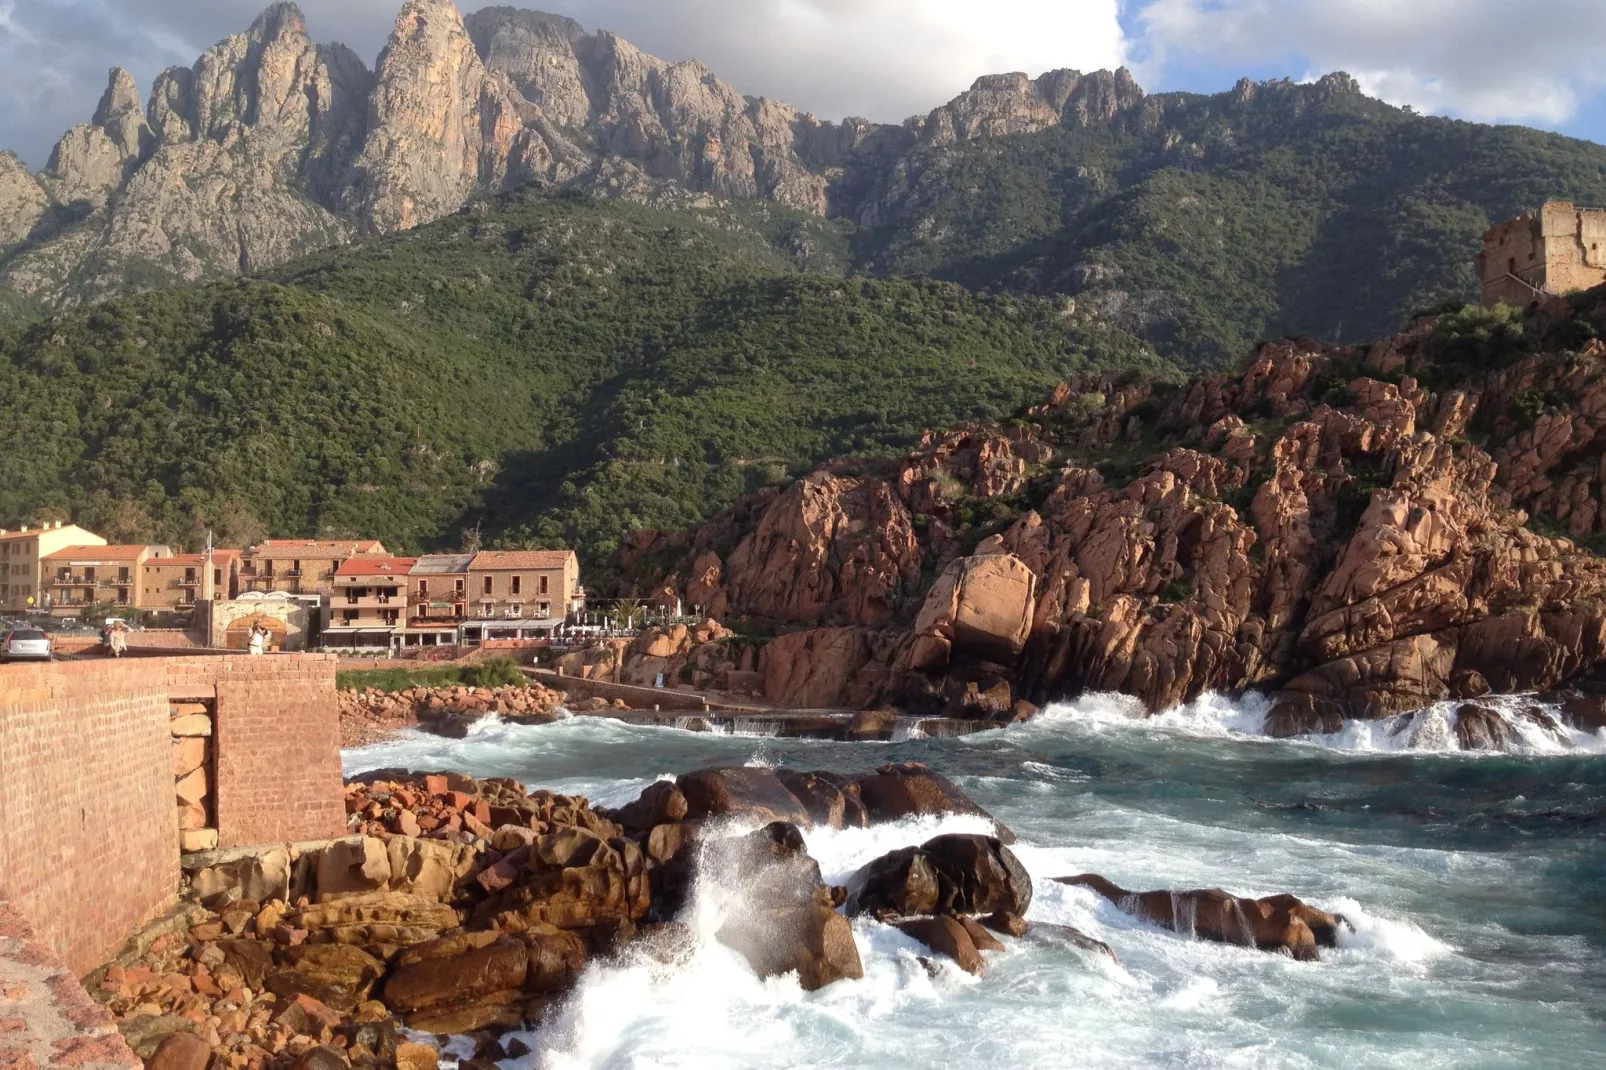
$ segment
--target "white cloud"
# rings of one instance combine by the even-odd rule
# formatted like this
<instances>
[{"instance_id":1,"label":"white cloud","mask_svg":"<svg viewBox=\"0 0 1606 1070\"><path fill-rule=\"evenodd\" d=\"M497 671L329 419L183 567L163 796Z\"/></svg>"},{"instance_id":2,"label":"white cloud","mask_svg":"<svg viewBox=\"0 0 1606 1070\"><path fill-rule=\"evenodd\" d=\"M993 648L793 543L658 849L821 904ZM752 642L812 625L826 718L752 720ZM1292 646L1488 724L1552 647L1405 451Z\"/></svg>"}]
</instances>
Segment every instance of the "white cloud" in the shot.
<instances>
[{"instance_id":1,"label":"white cloud","mask_svg":"<svg viewBox=\"0 0 1606 1070\"><path fill-rule=\"evenodd\" d=\"M1482 121L1524 121L1555 125L1571 120L1583 101L1606 86L1606 39L1597 31L1606 8L1604 0L1152 0L1137 16L1151 53L1144 68L1161 71L1174 64L1203 62L1213 66L1283 64L1292 74L1311 68L1321 72L1343 69L1353 74L1367 92L1400 105Z\"/></svg>"}]
</instances>

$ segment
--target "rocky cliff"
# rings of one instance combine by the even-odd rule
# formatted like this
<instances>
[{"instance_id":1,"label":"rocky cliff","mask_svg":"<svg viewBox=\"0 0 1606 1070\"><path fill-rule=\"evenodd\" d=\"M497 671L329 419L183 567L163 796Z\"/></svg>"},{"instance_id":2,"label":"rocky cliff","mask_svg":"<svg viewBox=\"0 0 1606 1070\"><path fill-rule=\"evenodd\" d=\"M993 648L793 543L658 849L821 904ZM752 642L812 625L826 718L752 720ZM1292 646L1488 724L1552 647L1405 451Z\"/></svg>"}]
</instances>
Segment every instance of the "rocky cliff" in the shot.
<instances>
[{"instance_id":1,"label":"rocky cliff","mask_svg":"<svg viewBox=\"0 0 1606 1070\"><path fill-rule=\"evenodd\" d=\"M637 535L618 561L625 590L658 600L682 599L745 634L777 634L761 657L772 700L814 706L895 703L915 710L1010 719L1035 704L1094 690L1135 694L1156 712L1210 691L1260 690L1272 695L1271 731L1335 730L1344 718L1376 718L1447 700L1549 689L1588 677L1606 656L1606 558L1606 520L1598 510L1606 409L1606 290L1521 319L1480 309L1416 321L1405 333L1368 347L1342 348L1302 339L1267 343L1235 372L1176 385L1093 375L1061 384L1049 401L1008 423L935 432L897 463L829 465L783 491L768 491L693 532Z\"/></svg>"},{"instance_id":2,"label":"rocky cliff","mask_svg":"<svg viewBox=\"0 0 1606 1070\"><path fill-rule=\"evenodd\" d=\"M42 173L30 176L14 157L0 157L0 283L47 306L260 269L365 234L407 229L457 210L474 195L539 179L642 200L659 197L665 185L724 198L768 200L823 216L851 159L863 179L913 147L1030 131L1133 107L1143 96L1126 74L1058 72L1032 82L1022 74L984 79L956 101L900 128L858 121L830 124L780 102L747 97L696 61L665 63L607 31L590 34L571 19L496 6L463 17L451 0L405 0L374 71L344 46L315 44L296 5L276 2L245 31L210 48L193 67L164 71L143 106L132 76L117 68L91 121L64 134Z\"/></svg>"}]
</instances>

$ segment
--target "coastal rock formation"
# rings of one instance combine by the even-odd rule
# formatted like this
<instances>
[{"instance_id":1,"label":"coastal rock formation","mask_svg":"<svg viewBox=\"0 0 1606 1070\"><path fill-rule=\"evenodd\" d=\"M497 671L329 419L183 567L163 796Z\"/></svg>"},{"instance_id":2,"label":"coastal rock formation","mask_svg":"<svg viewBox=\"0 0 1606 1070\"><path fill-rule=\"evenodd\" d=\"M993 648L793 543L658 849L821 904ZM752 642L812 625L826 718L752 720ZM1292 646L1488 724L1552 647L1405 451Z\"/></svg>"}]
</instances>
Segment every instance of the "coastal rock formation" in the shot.
<instances>
[{"instance_id":1,"label":"coastal rock formation","mask_svg":"<svg viewBox=\"0 0 1606 1070\"><path fill-rule=\"evenodd\" d=\"M1266 729L1278 736L1334 730L1347 718L1380 718L1449 700L1549 689L1582 678L1606 657L1606 560L1598 557L1598 443L1606 429L1606 344L1594 339L1577 352L1562 343L1606 327L1606 301L1601 295L1531 317L1526 350L1509 363L1465 362L1461 320L1424 318L1396 338L1354 350L1297 339L1264 344L1238 371L1174 386L1112 376L1078 376L1008 427L975 426L928 434L908 457L846 480L827 467L782 493L757 496L689 534L645 534L619 558L624 581L674 599L692 582L717 592L727 614L779 633L764 655L766 685L780 705L827 702L1005 722L1029 715L1036 704L1092 690L1129 693L1157 712L1214 691L1264 690L1274 699ZM842 514L883 525L863 533L825 522L851 482L851 497L876 506ZM867 575L877 612L844 595ZM1499 742L1468 720L1473 745ZM735 544L740 549L721 561L712 547Z\"/></svg>"},{"instance_id":2,"label":"coastal rock formation","mask_svg":"<svg viewBox=\"0 0 1606 1070\"><path fill-rule=\"evenodd\" d=\"M1292 895L1278 895L1255 900L1232 896L1218 889L1178 892L1163 891L1131 893L1094 874L1055 879L1059 884L1088 887L1129 914L1181 934L1210 941L1285 953L1301 961L1319 961L1321 948L1336 948L1339 930L1349 927L1344 918L1312 908Z\"/></svg>"}]
</instances>

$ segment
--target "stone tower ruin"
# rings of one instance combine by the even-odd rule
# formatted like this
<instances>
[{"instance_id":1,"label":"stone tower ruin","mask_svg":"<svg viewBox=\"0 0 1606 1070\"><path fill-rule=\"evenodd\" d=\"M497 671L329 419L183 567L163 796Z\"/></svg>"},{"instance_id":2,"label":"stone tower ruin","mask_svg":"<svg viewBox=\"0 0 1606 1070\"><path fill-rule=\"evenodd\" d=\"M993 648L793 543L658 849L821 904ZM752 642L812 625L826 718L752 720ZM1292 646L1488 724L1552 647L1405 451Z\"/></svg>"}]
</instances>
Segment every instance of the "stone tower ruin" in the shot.
<instances>
[{"instance_id":1,"label":"stone tower ruin","mask_svg":"<svg viewBox=\"0 0 1606 1070\"><path fill-rule=\"evenodd\" d=\"M1488 307L1500 302L1523 307L1551 296L1558 296L1606 283L1606 209L1580 208L1567 201L1546 202L1537 213L1526 213L1496 225L1485 233L1482 252L1473 261L1480 283L1482 303Z\"/></svg>"}]
</instances>

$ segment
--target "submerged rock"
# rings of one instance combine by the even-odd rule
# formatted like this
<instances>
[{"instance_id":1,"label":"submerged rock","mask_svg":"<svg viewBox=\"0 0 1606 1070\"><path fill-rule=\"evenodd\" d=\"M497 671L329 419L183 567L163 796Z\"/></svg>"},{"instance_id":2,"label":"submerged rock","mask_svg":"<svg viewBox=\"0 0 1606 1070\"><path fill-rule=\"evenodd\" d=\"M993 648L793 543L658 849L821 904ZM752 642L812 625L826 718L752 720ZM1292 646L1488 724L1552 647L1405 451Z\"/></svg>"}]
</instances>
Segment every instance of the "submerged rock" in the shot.
<instances>
[{"instance_id":1,"label":"submerged rock","mask_svg":"<svg viewBox=\"0 0 1606 1070\"><path fill-rule=\"evenodd\" d=\"M1342 917L1315 909L1292 895L1280 895L1254 900L1233 896L1219 889L1132 893L1097 875L1086 874L1080 876L1053 878L1059 883L1090 888L1129 914L1187 936L1268 951L1284 952L1301 961L1319 961L1319 947L1336 947L1338 929L1349 925Z\"/></svg>"}]
</instances>

